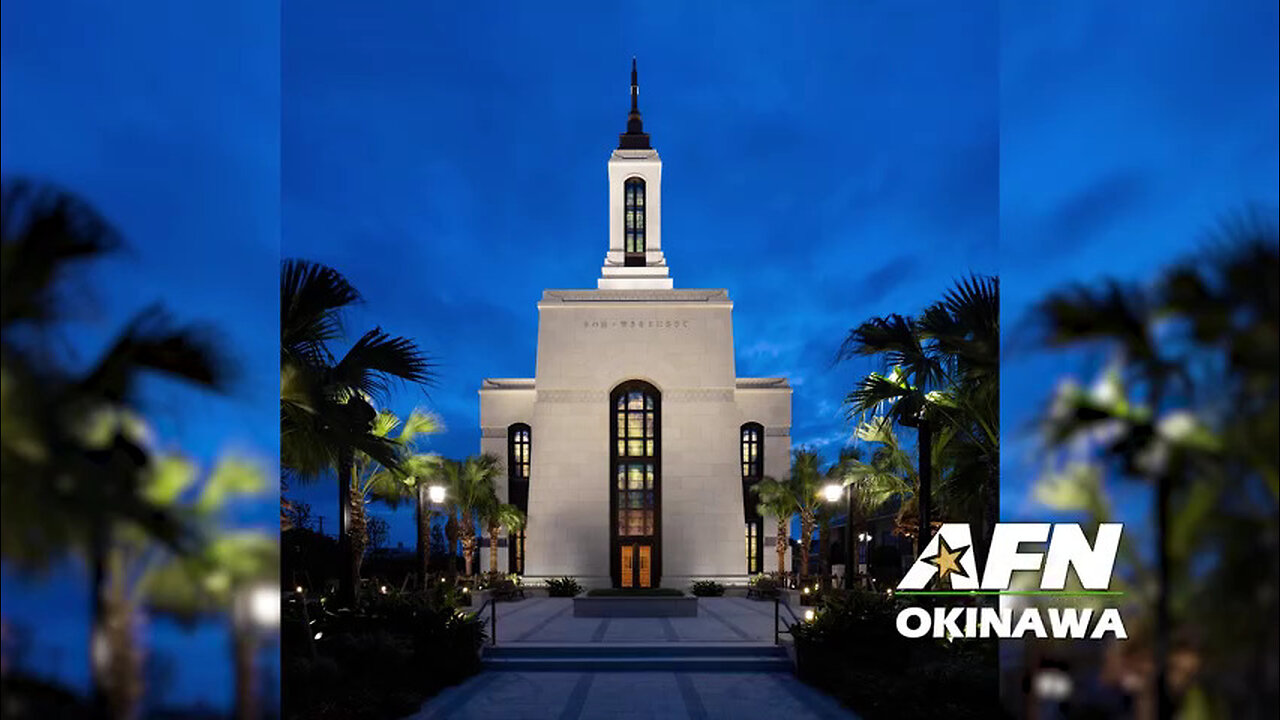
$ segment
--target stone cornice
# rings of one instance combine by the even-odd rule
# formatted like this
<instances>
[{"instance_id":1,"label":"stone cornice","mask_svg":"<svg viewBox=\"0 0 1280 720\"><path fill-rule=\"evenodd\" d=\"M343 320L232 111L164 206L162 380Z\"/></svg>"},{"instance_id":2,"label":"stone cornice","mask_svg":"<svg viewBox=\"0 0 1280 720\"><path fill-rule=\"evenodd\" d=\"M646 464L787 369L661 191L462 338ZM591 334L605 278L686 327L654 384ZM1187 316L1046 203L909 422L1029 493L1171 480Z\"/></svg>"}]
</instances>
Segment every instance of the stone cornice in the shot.
<instances>
[{"instance_id":1,"label":"stone cornice","mask_svg":"<svg viewBox=\"0 0 1280 720\"><path fill-rule=\"evenodd\" d=\"M631 289L629 290L545 290L540 304L559 304L605 302L627 302L720 303L729 303L728 290L719 289Z\"/></svg>"}]
</instances>

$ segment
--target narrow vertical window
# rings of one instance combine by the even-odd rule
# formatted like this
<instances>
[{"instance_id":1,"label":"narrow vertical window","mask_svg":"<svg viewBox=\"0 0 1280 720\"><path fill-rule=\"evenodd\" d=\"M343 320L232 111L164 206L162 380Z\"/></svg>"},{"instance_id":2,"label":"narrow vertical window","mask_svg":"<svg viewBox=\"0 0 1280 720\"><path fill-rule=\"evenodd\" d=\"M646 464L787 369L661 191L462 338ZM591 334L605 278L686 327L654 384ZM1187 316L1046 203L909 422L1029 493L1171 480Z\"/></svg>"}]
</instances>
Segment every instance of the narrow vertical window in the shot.
<instances>
[{"instance_id":1,"label":"narrow vertical window","mask_svg":"<svg viewBox=\"0 0 1280 720\"><path fill-rule=\"evenodd\" d=\"M508 502L527 514L528 508L529 481L531 473L531 427L523 423L516 423L508 427L508 455L507 459L508 477ZM524 574L525 544L525 530L508 533L508 557L509 573Z\"/></svg>"},{"instance_id":2,"label":"narrow vertical window","mask_svg":"<svg viewBox=\"0 0 1280 720\"><path fill-rule=\"evenodd\" d=\"M740 459L745 521L746 525L746 560L748 573L758 573L762 571L761 561L763 520L757 509L757 500L751 487L763 477L763 427L760 423L750 422L740 426Z\"/></svg>"},{"instance_id":3,"label":"narrow vertical window","mask_svg":"<svg viewBox=\"0 0 1280 720\"><path fill-rule=\"evenodd\" d=\"M615 587L645 587L659 583L661 565L660 542L660 475L661 471L660 426L660 393L651 385L641 381L629 381L616 388L611 396L610 450L611 460L611 516L610 530L613 561L612 571Z\"/></svg>"},{"instance_id":4,"label":"narrow vertical window","mask_svg":"<svg viewBox=\"0 0 1280 720\"><path fill-rule=\"evenodd\" d=\"M630 266L645 266L646 237L645 232L646 211L645 206L645 180L633 176L624 182L624 235L625 265Z\"/></svg>"}]
</instances>

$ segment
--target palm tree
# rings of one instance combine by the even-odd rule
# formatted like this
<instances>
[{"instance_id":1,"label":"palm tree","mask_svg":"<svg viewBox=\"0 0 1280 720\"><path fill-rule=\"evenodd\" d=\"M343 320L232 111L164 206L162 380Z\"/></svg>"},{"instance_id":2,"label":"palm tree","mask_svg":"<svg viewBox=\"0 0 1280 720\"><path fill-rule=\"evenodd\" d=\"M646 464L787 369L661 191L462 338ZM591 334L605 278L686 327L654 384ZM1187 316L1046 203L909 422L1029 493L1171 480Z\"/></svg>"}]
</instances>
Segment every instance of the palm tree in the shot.
<instances>
[{"instance_id":1,"label":"palm tree","mask_svg":"<svg viewBox=\"0 0 1280 720\"><path fill-rule=\"evenodd\" d=\"M429 458L411 461L410 457L401 457L399 468L386 468L369 456L357 453L355 464L355 485L351 494L351 525L348 531L351 539L356 582L360 581L360 568L369 543L368 524L368 504L376 499L393 509L417 495L410 485L410 476L405 473L430 462ZM399 428L395 441L403 451L407 451L419 436L439 431L441 426L436 416L420 410L414 410L404 422L392 412L383 410L375 420L370 433L385 439Z\"/></svg>"},{"instance_id":2,"label":"palm tree","mask_svg":"<svg viewBox=\"0 0 1280 720\"><path fill-rule=\"evenodd\" d=\"M1254 623L1233 624L1230 619L1274 616L1279 582L1274 541L1260 546L1256 538L1275 537L1280 513L1280 465L1275 440L1280 424L1280 343L1280 258L1275 221L1253 213L1226 221L1202 253L1166 269L1148 286L1111 280L1092 286L1080 284L1051 293L1036 309L1048 347L1105 347L1113 358L1091 390L1064 383L1044 423L1047 444L1063 453L1087 448L1087 466L1099 484L1108 476L1140 480L1152 487L1155 525L1154 587L1154 691L1158 718L1172 717L1174 707L1168 680L1171 634L1175 621L1195 628L1210 652L1222 653L1204 667L1239 667L1240 647L1257 653L1252 663L1262 667L1261 657L1275 657L1275 634L1259 634ZM1275 704L1274 683L1258 676L1255 688L1271 688L1269 695L1251 688L1250 706ZM1240 680L1234 670L1231 679L1216 678L1223 696ZM1187 600L1171 608L1170 597L1179 589ZM1210 633L1200 625L1220 620Z\"/></svg>"},{"instance_id":3,"label":"palm tree","mask_svg":"<svg viewBox=\"0 0 1280 720\"><path fill-rule=\"evenodd\" d=\"M200 619L229 619L236 694L234 718L246 720L259 716L260 700L256 686L255 650L263 633L276 631L274 627L255 627L249 593L255 592L278 598L279 553L277 540L257 530L226 530L217 526L218 517L230 503L260 496L268 486L261 469L254 463L236 458L221 458L190 501L184 499L197 485L197 467L182 458L173 457L162 460L148 479L148 492L158 501L178 507L201 526L199 545L186 555L152 553L138 534L122 535L115 551L116 582L124 589L124 618L131 621L143 608L188 622ZM117 639L128 646L134 640L122 632Z\"/></svg>"},{"instance_id":4,"label":"palm tree","mask_svg":"<svg viewBox=\"0 0 1280 720\"><path fill-rule=\"evenodd\" d=\"M815 450L802 448L793 452L791 472L783 483L793 502L795 511L799 513L801 526L801 560L800 577L802 582L809 577L810 547L817 522L816 516L824 501L822 495L825 474L821 467L821 457Z\"/></svg>"},{"instance_id":5,"label":"palm tree","mask_svg":"<svg viewBox=\"0 0 1280 720\"><path fill-rule=\"evenodd\" d=\"M451 549L460 537L464 559L465 575L472 576L474 556L478 544L477 535L476 514L490 502L495 493L495 483L503 468L501 460L494 454L485 454L469 456L465 461L448 463L445 467L445 476L451 513L450 522L456 523L453 537L449 539Z\"/></svg>"},{"instance_id":6,"label":"palm tree","mask_svg":"<svg viewBox=\"0 0 1280 720\"><path fill-rule=\"evenodd\" d=\"M480 515L487 528L489 541L489 573L494 574L498 573L498 566L497 551L499 534L502 529L506 529L509 535L523 528L526 521L524 513L516 506L512 504L499 502L495 496L481 509ZM512 547L509 542L509 553Z\"/></svg>"},{"instance_id":7,"label":"palm tree","mask_svg":"<svg viewBox=\"0 0 1280 720\"><path fill-rule=\"evenodd\" d=\"M64 282L75 269L122 246L121 237L99 213L73 195L55 187L20 181L6 184L2 190L0 276L0 377L0 508L0 555L25 569L40 568L77 550L88 556L91 578L92 645L109 649L109 550L119 529L126 526L176 551L191 547L192 532L181 516L142 493L143 478L155 461L135 421L139 378L146 373L158 373L201 388L224 389L229 383L228 363L208 329L176 326L159 306L140 311L86 371L72 371L56 351L64 344L55 328L68 313L71 295L64 293ZM91 672L93 707L100 717L108 712L111 667L117 659L104 652L93 652Z\"/></svg>"},{"instance_id":8,"label":"palm tree","mask_svg":"<svg viewBox=\"0 0 1280 720\"><path fill-rule=\"evenodd\" d=\"M441 483L443 459L437 455L420 453L411 455L402 461L403 482L407 491L413 495L415 508L416 548L423 589L428 584L431 555L431 537L434 512L429 495L430 485Z\"/></svg>"},{"instance_id":9,"label":"palm tree","mask_svg":"<svg viewBox=\"0 0 1280 720\"><path fill-rule=\"evenodd\" d=\"M837 356L838 361L860 356L881 355L888 371L869 373L843 401L850 419L873 417L917 430L919 493L919 543L927 544L931 532L935 434L945 427L974 446L974 456L984 469L975 494L983 498L982 534L984 548L998 513L999 422L999 305L998 278L975 275L960 281L939 301L914 318L895 314L871 319L850 331Z\"/></svg>"},{"instance_id":10,"label":"palm tree","mask_svg":"<svg viewBox=\"0 0 1280 720\"><path fill-rule=\"evenodd\" d=\"M369 399L384 400L393 379L426 386L434 380L429 360L410 339L388 335L378 327L364 333L338 361L328 347L341 335L341 311L360 300L359 294L341 274L331 268L299 259L283 262L281 292L281 468L302 480L313 479L333 468L338 476L338 538L342 563L341 602L354 603L359 567L349 538L356 453L361 453L387 468L399 469L401 461L398 443L372 432L377 415Z\"/></svg>"},{"instance_id":11,"label":"palm tree","mask_svg":"<svg viewBox=\"0 0 1280 720\"><path fill-rule=\"evenodd\" d=\"M750 488L758 497L758 511L761 516L772 516L777 519L776 538L775 546L777 555L777 569L779 580L786 575L786 565L785 561L788 547L789 523L796 510L794 499L789 488L786 484L766 475Z\"/></svg>"}]
</instances>

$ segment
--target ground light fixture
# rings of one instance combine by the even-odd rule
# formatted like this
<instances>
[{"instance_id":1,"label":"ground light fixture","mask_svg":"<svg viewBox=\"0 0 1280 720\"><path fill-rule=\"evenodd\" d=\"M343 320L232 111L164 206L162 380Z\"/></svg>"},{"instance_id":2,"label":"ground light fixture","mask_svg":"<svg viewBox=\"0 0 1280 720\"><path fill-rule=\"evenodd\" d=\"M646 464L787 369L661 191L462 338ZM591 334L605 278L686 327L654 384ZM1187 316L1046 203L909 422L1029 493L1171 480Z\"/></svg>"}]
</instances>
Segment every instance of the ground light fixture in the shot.
<instances>
[{"instance_id":1,"label":"ground light fixture","mask_svg":"<svg viewBox=\"0 0 1280 720\"><path fill-rule=\"evenodd\" d=\"M812 608L804 610L804 622L813 622L816 617L816 613Z\"/></svg>"}]
</instances>

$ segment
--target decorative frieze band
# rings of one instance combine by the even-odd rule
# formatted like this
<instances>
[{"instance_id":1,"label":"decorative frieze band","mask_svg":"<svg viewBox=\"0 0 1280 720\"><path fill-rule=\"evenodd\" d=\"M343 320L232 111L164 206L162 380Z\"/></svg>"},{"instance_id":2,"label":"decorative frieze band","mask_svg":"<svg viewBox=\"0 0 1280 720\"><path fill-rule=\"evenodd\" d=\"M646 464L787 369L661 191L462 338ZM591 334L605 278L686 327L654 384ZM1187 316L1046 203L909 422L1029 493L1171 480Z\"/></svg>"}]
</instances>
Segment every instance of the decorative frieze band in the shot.
<instances>
[{"instance_id":1,"label":"decorative frieze band","mask_svg":"<svg viewBox=\"0 0 1280 720\"><path fill-rule=\"evenodd\" d=\"M675 388L662 392L662 400L671 403L706 402L734 402L734 390L730 388ZM605 390L576 390L560 389L558 390L538 390L536 398L537 402L560 403L607 403L609 395Z\"/></svg>"},{"instance_id":2,"label":"decorative frieze band","mask_svg":"<svg viewBox=\"0 0 1280 720\"><path fill-rule=\"evenodd\" d=\"M765 427L765 435L768 437L789 437L790 433L790 426L776 426L774 427Z\"/></svg>"},{"instance_id":3,"label":"decorative frieze band","mask_svg":"<svg viewBox=\"0 0 1280 720\"><path fill-rule=\"evenodd\" d=\"M482 427L481 430L482 438L507 438L507 427Z\"/></svg>"},{"instance_id":4,"label":"decorative frieze band","mask_svg":"<svg viewBox=\"0 0 1280 720\"><path fill-rule=\"evenodd\" d=\"M663 394L663 399L670 402L732 402L734 398L734 389L673 389Z\"/></svg>"},{"instance_id":5,"label":"decorative frieze band","mask_svg":"<svg viewBox=\"0 0 1280 720\"><path fill-rule=\"evenodd\" d=\"M536 402L563 403L606 403L608 399L608 393L601 390L537 390Z\"/></svg>"}]
</instances>

